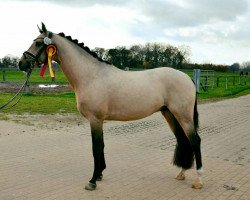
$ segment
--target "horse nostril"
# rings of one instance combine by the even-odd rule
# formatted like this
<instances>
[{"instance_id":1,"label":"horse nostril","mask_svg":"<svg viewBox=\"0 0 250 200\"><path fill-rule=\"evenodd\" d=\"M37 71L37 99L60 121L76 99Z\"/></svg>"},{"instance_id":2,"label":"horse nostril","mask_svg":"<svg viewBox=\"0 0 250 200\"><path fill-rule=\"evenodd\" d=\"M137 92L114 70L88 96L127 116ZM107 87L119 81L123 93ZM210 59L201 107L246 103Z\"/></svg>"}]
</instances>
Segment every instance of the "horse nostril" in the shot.
<instances>
[{"instance_id":1,"label":"horse nostril","mask_svg":"<svg viewBox=\"0 0 250 200\"><path fill-rule=\"evenodd\" d=\"M19 61L18 65L20 70L22 71L26 71L29 67L30 69L31 63L25 60L23 61Z\"/></svg>"},{"instance_id":2,"label":"horse nostril","mask_svg":"<svg viewBox=\"0 0 250 200\"><path fill-rule=\"evenodd\" d=\"M19 61L18 65L20 69L21 64L22 66L22 61Z\"/></svg>"},{"instance_id":3,"label":"horse nostril","mask_svg":"<svg viewBox=\"0 0 250 200\"><path fill-rule=\"evenodd\" d=\"M22 61L19 61L18 65L20 70L23 71L25 71L26 68Z\"/></svg>"}]
</instances>

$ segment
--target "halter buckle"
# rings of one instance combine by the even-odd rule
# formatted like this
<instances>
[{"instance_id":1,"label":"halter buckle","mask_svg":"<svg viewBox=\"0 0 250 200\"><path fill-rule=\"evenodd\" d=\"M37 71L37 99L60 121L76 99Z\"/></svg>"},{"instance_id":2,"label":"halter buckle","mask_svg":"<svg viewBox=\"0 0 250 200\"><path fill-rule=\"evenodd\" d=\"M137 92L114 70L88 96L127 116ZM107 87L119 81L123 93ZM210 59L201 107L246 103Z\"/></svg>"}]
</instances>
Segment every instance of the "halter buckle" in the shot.
<instances>
[{"instance_id":1,"label":"halter buckle","mask_svg":"<svg viewBox=\"0 0 250 200\"><path fill-rule=\"evenodd\" d=\"M45 37L44 39L44 43L45 45L49 45L52 44L52 40L48 37Z\"/></svg>"}]
</instances>

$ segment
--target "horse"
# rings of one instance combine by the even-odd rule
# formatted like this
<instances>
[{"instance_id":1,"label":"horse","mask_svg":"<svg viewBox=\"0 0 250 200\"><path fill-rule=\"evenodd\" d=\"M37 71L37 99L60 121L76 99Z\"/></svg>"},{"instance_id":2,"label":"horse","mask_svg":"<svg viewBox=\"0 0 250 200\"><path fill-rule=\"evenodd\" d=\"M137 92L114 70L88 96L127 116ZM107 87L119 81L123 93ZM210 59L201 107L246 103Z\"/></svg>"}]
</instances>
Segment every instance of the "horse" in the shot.
<instances>
[{"instance_id":1,"label":"horse","mask_svg":"<svg viewBox=\"0 0 250 200\"><path fill-rule=\"evenodd\" d=\"M202 176L203 172L201 154L201 139L198 134L199 119L198 121L197 99L195 87L189 76L182 72L168 67L164 67L142 71L128 71L122 70L103 60L82 43L78 43L78 40L73 40L71 36L67 36L63 33L56 34L48 31L43 22L41 28L38 26L40 34L33 42L27 51L24 52L18 64L20 70L27 72L32 70L35 66L50 62L48 58L49 57L59 64L63 72L76 95L77 108L82 117L86 118L90 124L92 140L92 150L94 162L94 168L92 177L85 187L86 190L95 190L97 187L97 181L103 180L103 172L106 167L104 152L103 125L104 121L109 120L126 121L144 118L156 112L160 111L166 120L175 136L177 141L173 159L173 164L180 168L180 172L176 176L177 180L185 180L185 171L193 167L194 159L196 163L197 176L192 183L192 188L199 189L203 187ZM53 55L48 56L51 49L54 50Z\"/></svg>"}]
</instances>

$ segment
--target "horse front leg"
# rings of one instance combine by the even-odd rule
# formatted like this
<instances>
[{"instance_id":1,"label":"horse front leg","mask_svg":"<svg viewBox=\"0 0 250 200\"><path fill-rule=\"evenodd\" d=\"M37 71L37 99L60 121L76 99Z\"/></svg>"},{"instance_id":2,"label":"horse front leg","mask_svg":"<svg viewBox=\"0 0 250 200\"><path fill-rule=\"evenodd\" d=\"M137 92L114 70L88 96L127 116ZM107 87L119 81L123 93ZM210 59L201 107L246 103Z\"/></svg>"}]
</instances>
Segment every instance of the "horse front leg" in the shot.
<instances>
[{"instance_id":1,"label":"horse front leg","mask_svg":"<svg viewBox=\"0 0 250 200\"><path fill-rule=\"evenodd\" d=\"M95 190L97 185L96 186L96 181L98 181L102 180L103 176L102 173L106 166L104 154L104 148L103 129L103 121L98 121L94 120L96 121L90 122L91 127L92 143L92 147L94 162L94 170L93 175L90 181L89 182L85 187L86 190Z\"/></svg>"}]
</instances>

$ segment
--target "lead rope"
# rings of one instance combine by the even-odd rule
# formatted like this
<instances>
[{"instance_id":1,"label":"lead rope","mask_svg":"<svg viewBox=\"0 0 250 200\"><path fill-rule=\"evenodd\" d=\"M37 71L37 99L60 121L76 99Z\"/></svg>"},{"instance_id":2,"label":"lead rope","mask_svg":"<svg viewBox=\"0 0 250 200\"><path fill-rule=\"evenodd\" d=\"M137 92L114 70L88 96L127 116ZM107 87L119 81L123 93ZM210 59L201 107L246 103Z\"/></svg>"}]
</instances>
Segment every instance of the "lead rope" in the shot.
<instances>
[{"instance_id":1,"label":"lead rope","mask_svg":"<svg viewBox=\"0 0 250 200\"><path fill-rule=\"evenodd\" d=\"M3 108L7 109L7 108L4 108L7 106L17 98L19 94L21 94L20 96L14 104L8 108L9 109L12 108L18 104L18 103L21 99L24 93L26 87L28 83L29 78L31 74L32 70L30 69L27 73L25 82L24 83L17 93L10 99L4 104L1 107L0 105L0 110L5 109Z\"/></svg>"}]
</instances>

